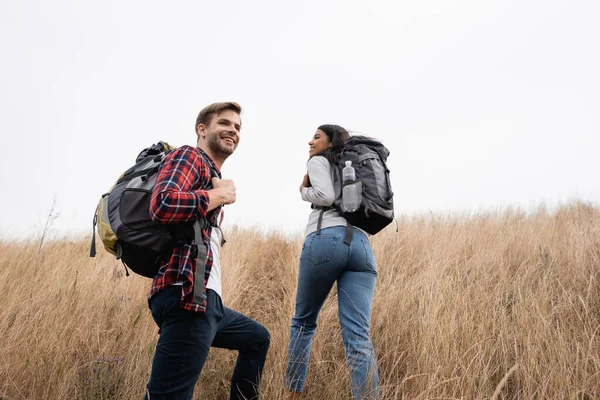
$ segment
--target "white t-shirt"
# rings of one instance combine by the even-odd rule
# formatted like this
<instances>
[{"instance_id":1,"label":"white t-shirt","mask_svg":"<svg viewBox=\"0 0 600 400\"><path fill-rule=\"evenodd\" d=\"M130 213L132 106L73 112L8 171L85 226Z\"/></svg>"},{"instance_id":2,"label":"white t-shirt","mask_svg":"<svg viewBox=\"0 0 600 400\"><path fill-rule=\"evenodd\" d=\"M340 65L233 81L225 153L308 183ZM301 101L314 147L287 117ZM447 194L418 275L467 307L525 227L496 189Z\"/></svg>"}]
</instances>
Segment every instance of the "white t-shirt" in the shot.
<instances>
[{"instance_id":1,"label":"white t-shirt","mask_svg":"<svg viewBox=\"0 0 600 400\"><path fill-rule=\"evenodd\" d=\"M220 258L221 242L222 233L220 228L212 227L211 237L210 244L213 256L213 262L209 277L207 284L207 289L211 289L217 293L222 298L221 266Z\"/></svg>"}]
</instances>

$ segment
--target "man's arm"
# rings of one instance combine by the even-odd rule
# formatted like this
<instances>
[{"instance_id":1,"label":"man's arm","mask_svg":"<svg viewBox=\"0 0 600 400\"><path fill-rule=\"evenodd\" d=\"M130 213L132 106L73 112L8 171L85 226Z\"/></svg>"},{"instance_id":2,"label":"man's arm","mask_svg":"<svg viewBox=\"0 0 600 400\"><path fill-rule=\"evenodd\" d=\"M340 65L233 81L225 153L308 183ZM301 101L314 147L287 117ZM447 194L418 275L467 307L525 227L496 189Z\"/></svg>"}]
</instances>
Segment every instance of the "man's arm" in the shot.
<instances>
[{"instance_id":1,"label":"man's arm","mask_svg":"<svg viewBox=\"0 0 600 400\"><path fill-rule=\"evenodd\" d=\"M211 181L213 189L207 191L209 194L209 198L208 211L212 210L222 205L231 204L235 202L236 198L236 189L233 181L231 180L220 179L215 177L213 177Z\"/></svg>"},{"instance_id":2,"label":"man's arm","mask_svg":"<svg viewBox=\"0 0 600 400\"><path fill-rule=\"evenodd\" d=\"M211 190L193 189L200 186L199 182L211 180L209 167L198 151L189 146L183 146L175 151L165 159L159 173L150 203L150 214L153 220L162 223L179 223L191 221L205 217L207 212L223 204L228 204L232 202L230 196L223 195L226 190L231 188L227 185L221 185ZM235 196L235 188L233 190Z\"/></svg>"}]
</instances>

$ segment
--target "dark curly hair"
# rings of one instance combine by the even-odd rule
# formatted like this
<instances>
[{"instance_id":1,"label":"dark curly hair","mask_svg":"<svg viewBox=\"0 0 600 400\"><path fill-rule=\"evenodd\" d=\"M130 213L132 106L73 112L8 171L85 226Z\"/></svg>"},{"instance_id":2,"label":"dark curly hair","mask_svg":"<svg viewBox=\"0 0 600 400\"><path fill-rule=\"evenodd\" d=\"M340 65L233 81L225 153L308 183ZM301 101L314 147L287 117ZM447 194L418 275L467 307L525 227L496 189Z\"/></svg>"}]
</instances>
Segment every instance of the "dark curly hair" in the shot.
<instances>
[{"instance_id":1,"label":"dark curly hair","mask_svg":"<svg viewBox=\"0 0 600 400\"><path fill-rule=\"evenodd\" d=\"M346 141L350 138L350 135L346 129L338 125L329 124L325 124L318 127L318 129L324 132L328 137L333 146L317 154L324 157L333 165L337 164L339 157L339 155L344 146Z\"/></svg>"}]
</instances>

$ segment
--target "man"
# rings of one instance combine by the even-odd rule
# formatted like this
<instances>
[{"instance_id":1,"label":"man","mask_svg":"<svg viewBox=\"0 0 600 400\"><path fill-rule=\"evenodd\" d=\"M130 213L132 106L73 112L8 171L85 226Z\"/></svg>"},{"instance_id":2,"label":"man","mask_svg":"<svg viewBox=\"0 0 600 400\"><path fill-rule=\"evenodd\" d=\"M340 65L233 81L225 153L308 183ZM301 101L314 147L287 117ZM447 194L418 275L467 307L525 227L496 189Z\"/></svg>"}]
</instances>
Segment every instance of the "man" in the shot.
<instances>
[{"instance_id":1,"label":"man","mask_svg":"<svg viewBox=\"0 0 600 400\"><path fill-rule=\"evenodd\" d=\"M153 282L149 302L153 317L160 329L160 335L153 360L151 376L147 388L146 399L190 399L211 346L235 350L239 353L231 384L230 399L258 399L258 387L270 341L268 331L257 322L224 306L221 299L221 268L219 254L222 239L218 226L220 212L223 205L235 203L236 197L235 186L232 180L220 179L220 170L224 162L236 149L240 140L241 108L236 102L210 104L200 112L196 121L197 147L184 146L169 154L163 162L153 191L150 210L153 220L167 224L182 224L197 221L206 221L196 235L197 246L190 240L178 241L168 261L163 263Z\"/></svg>"}]
</instances>

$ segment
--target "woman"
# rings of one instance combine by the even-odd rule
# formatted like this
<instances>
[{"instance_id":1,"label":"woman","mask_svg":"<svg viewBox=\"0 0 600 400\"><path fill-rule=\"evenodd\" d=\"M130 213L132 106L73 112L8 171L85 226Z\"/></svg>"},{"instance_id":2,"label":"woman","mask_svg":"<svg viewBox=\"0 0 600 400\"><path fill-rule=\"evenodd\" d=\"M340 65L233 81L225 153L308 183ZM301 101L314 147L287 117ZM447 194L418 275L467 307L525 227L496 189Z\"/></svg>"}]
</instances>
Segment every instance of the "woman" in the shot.
<instances>
[{"instance_id":1,"label":"woman","mask_svg":"<svg viewBox=\"0 0 600 400\"><path fill-rule=\"evenodd\" d=\"M337 165L339 153L350 136L344 128L336 125L321 125L309 143L309 160L307 164L308 173L304 177L300 189L302 199L313 204L306 231L306 238L301 252L295 314L292 320L285 382L287 389L293 392L302 392L308 368L312 338L316 329L318 313L336 280L338 289L338 311L347 361L351 375L352 399L374 399L377 395L378 373L372 344L369 337L371 306L377 275L375 258L366 234L355 227L350 245L344 244L347 222L336 208L329 208L340 194L342 189L334 186L332 165Z\"/></svg>"}]
</instances>

